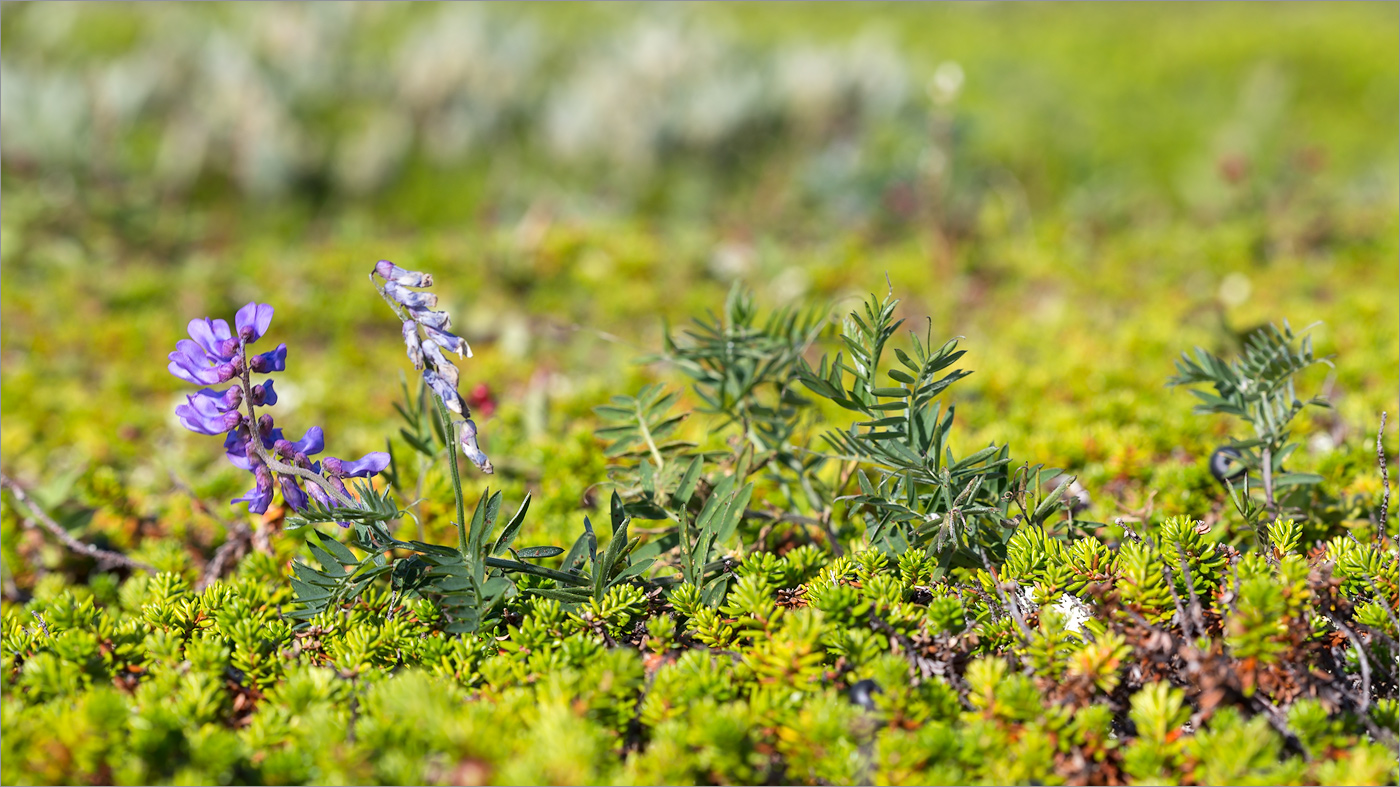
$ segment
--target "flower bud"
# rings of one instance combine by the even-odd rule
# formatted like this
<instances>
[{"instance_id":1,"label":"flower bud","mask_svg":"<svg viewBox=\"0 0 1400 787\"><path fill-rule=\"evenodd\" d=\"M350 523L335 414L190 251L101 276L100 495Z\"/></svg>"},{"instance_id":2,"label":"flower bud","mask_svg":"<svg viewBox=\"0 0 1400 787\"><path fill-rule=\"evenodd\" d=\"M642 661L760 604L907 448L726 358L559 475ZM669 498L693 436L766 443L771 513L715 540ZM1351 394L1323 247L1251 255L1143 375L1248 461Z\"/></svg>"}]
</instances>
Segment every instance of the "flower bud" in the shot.
<instances>
[{"instance_id":1,"label":"flower bud","mask_svg":"<svg viewBox=\"0 0 1400 787\"><path fill-rule=\"evenodd\" d=\"M311 498L321 505L327 507L332 507L340 504L331 497L317 484L312 483L306 484L306 491Z\"/></svg>"},{"instance_id":2,"label":"flower bud","mask_svg":"<svg viewBox=\"0 0 1400 787\"><path fill-rule=\"evenodd\" d=\"M233 411L241 405L243 392L241 386L235 385L229 388L225 393L221 405L221 409Z\"/></svg>"},{"instance_id":3,"label":"flower bud","mask_svg":"<svg viewBox=\"0 0 1400 787\"><path fill-rule=\"evenodd\" d=\"M330 478L337 478L343 475L342 460L336 457L326 457L322 462L322 469L325 475Z\"/></svg>"},{"instance_id":4,"label":"flower bud","mask_svg":"<svg viewBox=\"0 0 1400 787\"><path fill-rule=\"evenodd\" d=\"M242 357L235 355L232 360L214 367L214 371L217 377L216 382L219 383L226 382L239 376L243 368Z\"/></svg>"},{"instance_id":5,"label":"flower bud","mask_svg":"<svg viewBox=\"0 0 1400 787\"><path fill-rule=\"evenodd\" d=\"M262 383L251 387L249 397L252 402L255 406L271 405L275 405L277 401L277 396L274 389L272 380L267 380Z\"/></svg>"},{"instance_id":6,"label":"flower bud","mask_svg":"<svg viewBox=\"0 0 1400 787\"><path fill-rule=\"evenodd\" d=\"M308 505L308 498L294 477L285 476L278 476L284 500L292 509L298 511L305 510Z\"/></svg>"},{"instance_id":7,"label":"flower bud","mask_svg":"<svg viewBox=\"0 0 1400 787\"><path fill-rule=\"evenodd\" d=\"M286 344L280 344L276 350L265 353L252 357L249 361L249 367L251 371L259 373L279 372L285 370L285 361L287 352ZM240 360L235 357L235 361Z\"/></svg>"},{"instance_id":8,"label":"flower bud","mask_svg":"<svg viewBox=\"0 0 1400 787\"><path fill-rule=\"evenodd\" d=\"M333 477L328 478L330 485L347 498L351 496L348 489L340 478L332 476Z\"/></svg>"}]
</instances>

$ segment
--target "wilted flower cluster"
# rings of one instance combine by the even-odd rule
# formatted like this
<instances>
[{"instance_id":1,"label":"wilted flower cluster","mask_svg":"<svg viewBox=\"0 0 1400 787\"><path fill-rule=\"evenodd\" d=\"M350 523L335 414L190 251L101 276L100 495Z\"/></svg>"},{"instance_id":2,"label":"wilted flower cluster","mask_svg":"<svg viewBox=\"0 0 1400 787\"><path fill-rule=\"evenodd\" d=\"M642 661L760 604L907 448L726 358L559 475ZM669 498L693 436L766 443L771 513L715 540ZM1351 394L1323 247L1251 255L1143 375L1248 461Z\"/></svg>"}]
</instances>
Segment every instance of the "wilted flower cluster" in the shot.
<instances>
[{"instance_id":1,"label":"wilted flower cluster","mask_svg":"<svg viewBox=\"0 0 1400 787\"><path fill-rule=\"evenodd\" d=\"M461 358L471 357L472 351L465 340L450 332L451 324L449 315L443 311L433 311L438 301L436 294L418 291L433 286L432 274L406 270L387 260L380 260L372 273L385 281L382 285L375 283L378 289L403 320L402 330L408 356L416 369L422 371L424 380L447 409L461 416L459 440L465 456L482 471L489 474L493 472L493 465L478 444L476 427L467 404L457 390L460 378L458 368L446 358L445 352L455 353Z\"/></svg>"},{"instance_id":2,"label":"wilted flower cluster","mask_svg":"<svg viewBox=\"0 0 1400 787\"><path fill-rule=\"evenodd\" d=\"M308 459L324 449L323 429L313 425L299 441L288 440L269 414L257 415L256 407L275 405L278 399L271 379L252 385L251 374L284 371L287 348L282 343L274 350L250 357L247 349L267 332L273 313L273 306L251 302L236 312L233 331L225 320L195 319L187 326L191 339L180 340L169 358L169 371L180 379L194 384L212 385L239 380L227 389L202 388L174 411L185 427L199 434L225 435L224 445L229 462L254 474L255 488L232 503L247 502L251 513L265 513L273 498L274 484L280 487L286 504L297 511L307 508L309 497L330 508L351 501L343 478L372 476L388 466L389 454L375 451L352 463L331 456L317 463Z\"/></svg>"}]
</instances>

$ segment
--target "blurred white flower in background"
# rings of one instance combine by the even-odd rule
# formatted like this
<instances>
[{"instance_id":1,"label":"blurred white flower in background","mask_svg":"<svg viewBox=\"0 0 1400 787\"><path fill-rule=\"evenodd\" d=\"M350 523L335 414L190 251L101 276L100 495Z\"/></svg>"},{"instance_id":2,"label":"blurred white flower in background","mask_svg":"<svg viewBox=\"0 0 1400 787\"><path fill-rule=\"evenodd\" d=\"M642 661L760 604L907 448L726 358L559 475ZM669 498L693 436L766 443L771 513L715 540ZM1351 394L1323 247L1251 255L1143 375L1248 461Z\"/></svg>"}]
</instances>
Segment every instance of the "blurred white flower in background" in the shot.
<instances>
[{"instance_id":1,"label":"blurred white flower in background","mask_svg":"<svg viewBox=\"0 0 1400 787\"><path fill-rule=\"evenodd\" d=\"M0 59L5 89L0 96L6 159L73 171L152 173L163 187L179 192L209 175L226 178L251 196L275 195L309 182L323 182L359 196L392 184L419 156L440 167L517 150L542 166L602 168L635 185L673 161L686 159L729 167L746 150L778 150L793 161L811 197L847 212L879 204L878 184L914 171L930 146L923 124L905 117L920 110L908 67L881 32L863 33L845 44L760 46L741 42L682 9L650 9L599 35L585 38L546 28L531 18L469 3L414 6L320 3L220 7L132 6L129 21L135 32L125 50L73 57L69 46L86 12L61 3L24 8L22 45L7 47ZM943 92L956 93L962 71L945 62L931 80ZM865 156L868 143L899 151L898 155ZM888 145L889 129L905 142Z\"/></svg>"}]
</instances>

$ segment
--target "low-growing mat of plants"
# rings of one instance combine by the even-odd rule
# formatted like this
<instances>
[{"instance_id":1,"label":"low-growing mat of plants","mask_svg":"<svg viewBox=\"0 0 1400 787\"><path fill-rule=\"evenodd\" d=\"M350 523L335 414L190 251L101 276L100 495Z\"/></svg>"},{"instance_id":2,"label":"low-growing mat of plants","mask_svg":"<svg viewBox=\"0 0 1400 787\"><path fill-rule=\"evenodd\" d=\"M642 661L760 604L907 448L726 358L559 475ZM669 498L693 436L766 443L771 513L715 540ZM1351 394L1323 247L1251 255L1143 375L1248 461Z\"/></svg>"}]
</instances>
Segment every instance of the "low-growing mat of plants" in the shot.
<instances>
[{"instance_id":1,"label":"low-growing mat of plants","mask_svg":"<svg viewBox=\"0 0 1400 787\"><path fill-rule=\"evenodd\" d=\"M556 16L492 5L128 7L37 5L5 10L4 214L0 214L0 558L0 782L54 784L1394 784L1400 776L1400 596L1396 438L1400 412L1400 199L1393 5L1102 9L978 5L888 9L901 26L852 38L863 11L834 5L797 25L770 7L570 8ZM321 48L289 49L276 31L290 25Z\"/></svg>"}]
</instances>

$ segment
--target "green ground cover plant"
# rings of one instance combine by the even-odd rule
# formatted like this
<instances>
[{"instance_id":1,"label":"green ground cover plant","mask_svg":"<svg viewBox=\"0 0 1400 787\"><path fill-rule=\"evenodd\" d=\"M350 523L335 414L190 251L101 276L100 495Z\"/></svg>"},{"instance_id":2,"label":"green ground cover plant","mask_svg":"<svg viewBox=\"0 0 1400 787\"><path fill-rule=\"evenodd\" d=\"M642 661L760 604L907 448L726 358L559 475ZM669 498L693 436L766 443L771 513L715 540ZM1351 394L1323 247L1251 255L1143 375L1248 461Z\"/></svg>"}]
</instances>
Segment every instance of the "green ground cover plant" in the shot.
<instances>
[{"instance_id":1,"label":"green ground cover plant","mask_svg":"<svg viewBox=\"0 0 1400 787\"><path fill-rule=\"evenodd\" d=\"M1301 5L1264 18L1224 5L1190 17L1160 7L1060 15L1029 7L956 7L851 43L852 8L815 12L798 32L768 9L704 5L619 19L608 7L577 7L558 17L505 7L279 6L276 26L234 7L110 16L102 7L7 7L0 23L5 52L0 385L1 781L8 783L1196 783L1384 784L1397 780L1400 583L1394 479L1399 308L1395 97L1394 8ZM275 34L290 24L330 53L303 63ZM645 90L617 93L608 74L652 77ZM1174 45L1146 50L1145 28L1183 32ZM151 58L172 30L201 45ZM561 126L571 107L621 124ZM787 75L831 72L824 94ZM473 55L449 69L443 53L465 41ZM197 113L178 98L187 89L212 97Z\"/></svg>"}]
</instances>

